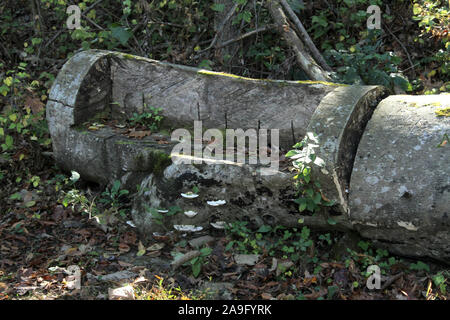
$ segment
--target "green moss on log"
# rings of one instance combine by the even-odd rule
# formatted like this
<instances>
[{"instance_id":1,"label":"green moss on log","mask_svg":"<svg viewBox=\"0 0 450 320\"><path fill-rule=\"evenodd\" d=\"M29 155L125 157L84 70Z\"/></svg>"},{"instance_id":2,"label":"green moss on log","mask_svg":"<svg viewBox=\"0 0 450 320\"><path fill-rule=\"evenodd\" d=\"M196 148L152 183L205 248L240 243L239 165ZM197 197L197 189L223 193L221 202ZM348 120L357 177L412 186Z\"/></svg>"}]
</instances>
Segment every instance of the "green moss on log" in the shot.
<instances>
[{"instance_id":1,"label":"green moss on log","mask_svg":"<svg viewBox=\"0 0 450 320\"><path fill-rule=\"evenodd\" d=\"M437 109L435 112L437 116L442 117L450 117L450 107L445 108Z\"/></svg>"}]
</instances>

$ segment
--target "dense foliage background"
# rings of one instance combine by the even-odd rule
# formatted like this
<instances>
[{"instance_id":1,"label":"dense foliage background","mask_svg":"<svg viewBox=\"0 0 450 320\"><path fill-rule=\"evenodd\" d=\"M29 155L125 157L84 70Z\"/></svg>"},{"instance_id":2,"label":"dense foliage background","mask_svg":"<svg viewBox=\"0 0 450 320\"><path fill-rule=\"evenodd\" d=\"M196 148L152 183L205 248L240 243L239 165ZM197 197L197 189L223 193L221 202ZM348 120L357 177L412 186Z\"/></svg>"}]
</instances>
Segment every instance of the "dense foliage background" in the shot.
<instances>
[{"instance_id":1,"label":"dense foliage background","mask_svg":"<svg viewBox=\"0 0 450 320\"><path fill-rule=\"evenodd\" d=\"M87 0L77 1L55 0L14 0L0 3L0 58L3 81L13 72L18 73L23 66L30 75L23 80L28 83L35 79L34 87L47 88L60 66L77 51L92 48L118 50L156 59L259 78L304 79L303 73L296 66L292 52L274 28L269 29L233 43L237 50L228 50L229 46L209 49L221 16L229 7L227 3L238 3L236 10L231 19L234 34L239 35L271 24L271 18L265 6L266 0L230 0L226 1L164 0ZM390 84L387 80L391 73L402 73L412 85L411 89L419 93L430 91L436 92L449 90L449 14L448 1L364 0L307 1L291 0L290 4L310 33L319 50L323 53L341 81L349 83L356 82ZM369 15L366 10L370 4L379 5L383 14L382 31L369 32L365 24ZM66 25L68 4L78 4L82 11L81 29L69 30ZM2 95L8 94L8 80L0 89Z\"/></svg>"},{"instance_id":2,"label":"dense foliage background","mask_svg":"<svg viewBox=\"0 0 450 320\"><path fill-rule=\"evenodd\" d=\"M92 48L122 51L155 59L258 78L306 79L304 72L297 66L294 54L275 28L265 4L270 0L217 0L213 1L179 0L85 0L77 1L55 0L7 0L0 3L0 98L1 116L0 141L5 158L11 156L19 136L28 137L42 147L50 146L44 118L44 107L50 87L62 65L76 52ZM426 94L450 91L450 45L448 1L408 0L383 1L377 0L326 0L312 1L290 0L290 4L308 30L316 45L333 69L335 81L347 83L382 84L399 92ZM382 30L368 30L366 23L369 16L365 9L372 4L380 6L382 13ZM72 30L67 27L68 6L75 3L81 8L81 28ZM216 30L231 7L236 9L217 41ZM223 45L255 30L261 30L227 45Z\"/></svg>"}]
</instances>

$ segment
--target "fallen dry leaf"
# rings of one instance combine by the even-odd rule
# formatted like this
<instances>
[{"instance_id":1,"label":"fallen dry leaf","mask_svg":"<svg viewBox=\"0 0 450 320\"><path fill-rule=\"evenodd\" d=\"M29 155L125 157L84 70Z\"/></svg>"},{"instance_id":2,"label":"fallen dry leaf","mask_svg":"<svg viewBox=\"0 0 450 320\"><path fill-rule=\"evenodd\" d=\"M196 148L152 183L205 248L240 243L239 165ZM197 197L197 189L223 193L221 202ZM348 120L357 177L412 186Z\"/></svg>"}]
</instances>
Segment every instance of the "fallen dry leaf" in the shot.
<instances>
[{"instance_id":1,"label":"fallen dry leaf","mask_svg":"<svg viewBox=\"0 0 450 320\"><path fill-rule=\"evenodd\" d=\"M134 265L126 262L124 262L119 260L118 263L121 267L131 267Z\"/></svg>"},{"instance_id":2,"label":"fallen dry leaf","mask_svg":"<svg viewBox=\"0 0 450 320\"><path fill-rule=\"evenodd\" d=\"M138 251L136 255L139 256L141 256L145 254L146 250L144 246L140 240L138 246Z\"/></svg>"},{"instance_id":3,"label":"fallen dry leaf","mask_svg":"<svg viewBox=\"0 0 450 320\"><path fill-rule=\"evenodd\" d=\"M130 251L131 247L124 243L120 243L119 246L119 250L121 253L125 253Z\"/></svg>"},{"instance_id":4,"label":"fallen dry leaf","mask_svg":"<svg viewBox=\"0 0 450 320\"><path fill-rule=\"evenodd\" d=\"M128 232L127 232L121 236L121 242L125 244L131 245L135 245L137 241L137 236L135 232L130 231Z\"/></svg>"},{"instance_id":5,"label":"fallen dry leaf","mask_svg":"<svg viewBox=\"0 0 450 320\"><path fill-rule=\"evenodd\" d=\"M160 250L165 247L165 243L158 243L154 244L147 248L148 251L156 251Z\"/></svg>"},{"instance_id":6,"label":"fallen dry leaf","mask_svg":"<svg viewBox=\"0 0 450 320\"><path fill-rule=\"evenodd\" d=\"M262 299L269 300L273 299L272 295L268 293L262 293L261 295Z\"/></svg>"},{"instance_id":7,"label":"fallen dry leaf","mask_svg":"<svg viewBox=\"0 0 450 320\"><path fill-rule=\"evenodd\" d=\"M24 104L25 108L30 108L33 114L35 115L44 109L44 104L39 98L35 97L28 96L25 100Z\"/></svg>"},{"instance_id":8,"label":"fallen dry leaf","mask_svg":"<svg viewBox=\"0 0 450 320\"><path fill-rule=\"evenodd\" d=\"M127 135L131 138L141 139L144 138L145 136L149 136L151 135L151 131L135 131L133 130Z\"/></svg>"}]
</instances>

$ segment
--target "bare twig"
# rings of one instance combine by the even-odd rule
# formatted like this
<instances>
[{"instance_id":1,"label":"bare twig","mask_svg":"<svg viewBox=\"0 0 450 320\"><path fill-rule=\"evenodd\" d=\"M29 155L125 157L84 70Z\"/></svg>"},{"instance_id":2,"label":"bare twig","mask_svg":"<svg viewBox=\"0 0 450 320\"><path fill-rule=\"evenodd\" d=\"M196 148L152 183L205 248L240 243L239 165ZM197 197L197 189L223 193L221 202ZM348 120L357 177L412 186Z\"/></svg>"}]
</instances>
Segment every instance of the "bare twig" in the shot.
<instances>
[{"instance_id":1,"label":"bare twig","mask_svg":"<svg viewBox=\"0 0 450 320\"><path fill-rule=\"evenodd\" d=\"M403 276L404 274L405 273L401 272L400 273L389 278L386 281L380 289L382 291L383 291L388 288L391 284Z\"/></svg>"},{"instance_id":2,"label":"bare twig","mask_svg":"<svg viewBox=\"0 0 450 320\"><path fill-rule=\"evenodd\" d=\"M258 33L264 32L272 29L276 26L272 25L267 25L254 30L253 30L241 35L240 36L233 39L226 41L219 45L214 48L218 49L227 46L233 43L244 39Z\"/></svg>"},{"instance_id":3,"label":"bare twig","mask_svg":"<svg viewBox=\"0 0 450 320\"><path fill-rule=\"evenodd\" d=\"M144 56L145 56L145 52L138 40L134 34L132 34L133 39L135 42L139 50L141 55Z\"/></svg>"},{"instance_id":4,"label":"bare twig","mask_svg":"<svg viewBox=\"0 0 450 320\"><path fill-rule=\"evenodd\" d=\"M413 71L413 75L415 78L416 74L415 67L410 55L407 49L404 45L399 39L399 38L395 36L395 35L383 21L383 25L384 27L399 44L402 48L406 54L412 70Z\"/></svg>"},{"instance_id":5,"label":"bare twig","mask_svg":"<svg viewBox=\"0 0 450 320\"><path fill-rule=\"evenodd\" d=\"M414 66L411 66L403 70L401 70L402 73L407 71L413 67L419 66L420 64L421 63L418 63L414 64Z\"/></svg>"},{"instance_id":6,"label":"bare twig","mask_svg":"<svg viewBox=\"0 0 450 320\"><path fill-rule=\"evenodd\" d=\"M64 59L57 59L49 58L34 56L28 56L22 59L25 61L29 61L33 63L39 62L40 60L44 62L53 64L63 62L66 60Z\"/></svg>"},{"instance_id":7,"label":"bare twig","mask_svg":"<svg viewBox=\"0 0 450 320\"><path fill-rule=\"evenodd\" d=\"M206 31L206 29L201 32L202 33L197 33L193 38L191 42L187 47L185 51L182 53L181 58L185 60L187 58L194 52L195 48L199 43L200 38L201 38Z\"/></svg>"},{"instance_id":8,"label":"bare twig","mask_svg":"<svg viewBox=\"0 0 450 320\"><path fill-rule=\"evenodd\" d=\"M96 7L99 3L103 2L105 0L99 0L97 1L85 9L85 12L89 13L89 11Z\"/></svg>"},{"instance_id":9,"label":"bare twig","mask_svg":"<svg viewBox=\"0 0 450 320\"><path fill-rule=\"evenodd\" d=\"M43 49L45 49L58 38L59 35L65 31L65 29L61 29L43 46Z\"/></svg>"},{"instance_id":10,"label":"bare twig","mask_svg":"<svg viewBox=\"0 0 450 320\"><path fill-rule=\"evenodd\" d=\"M187 262L199 256L200 256L201 252L197 250L192 250L194 251L190 251L176 259L171 263L173 271L174 270L175 270L186 262Z\"/></svg>"}]
</instances>

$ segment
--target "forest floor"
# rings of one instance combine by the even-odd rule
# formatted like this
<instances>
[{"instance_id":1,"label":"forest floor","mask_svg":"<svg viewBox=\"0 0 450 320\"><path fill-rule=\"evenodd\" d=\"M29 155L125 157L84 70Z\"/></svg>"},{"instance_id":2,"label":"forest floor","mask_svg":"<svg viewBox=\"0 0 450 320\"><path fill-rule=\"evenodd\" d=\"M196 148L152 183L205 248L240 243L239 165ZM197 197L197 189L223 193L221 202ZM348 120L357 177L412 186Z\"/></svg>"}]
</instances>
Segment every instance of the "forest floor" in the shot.
<instances>
[{"instance_id":1,"label":"forest floor","mask_svg":"<svg viewBox=\"0 0 450 320\"><path fill-rule=\"evenodd\" d=\"M236 222L229 230L216 230L190 235L174 232L156 236L144 245L134 227L126 222L130 219L130 196L121 199L120 214L113 214L107 226L101 224L73 201L63 201L71 189L81 198L83 194L91 203L102 196L102 187L79 180L76 184L70 185L67 174L57 168L50 157L38 155L39 149L34 148L36 155L27 154L22 161L11 160L1 164L2 169L9 167L0 191L5 201L1 202L0 230L0 300L21 299L286 299L334 299L353 300L357 299L444 300L450 298L446 284L450 275L450 267L431 261L418 261L390 255L387 251L374 249L370 243L356 237L335 233L325 234L302 227L289 229L266 230L251 231L241 222ZM370 290L367 286L367 266L377 264L382 270L381 289ZM174 257L178 258L197 249L191 240L200 238L201 255L181 265L173 264ZM39 180L17 182L24 167L39 172ZM80 270L80 283L69 270Z\"/></svg>"}]
</instances>

